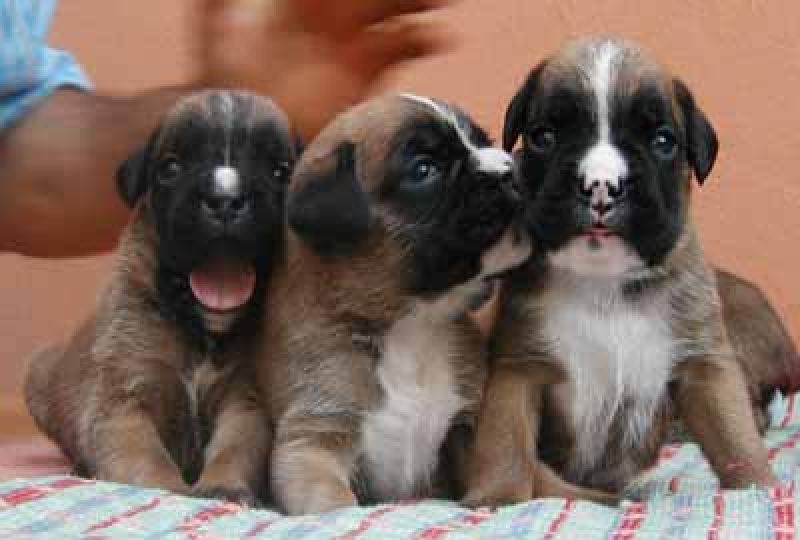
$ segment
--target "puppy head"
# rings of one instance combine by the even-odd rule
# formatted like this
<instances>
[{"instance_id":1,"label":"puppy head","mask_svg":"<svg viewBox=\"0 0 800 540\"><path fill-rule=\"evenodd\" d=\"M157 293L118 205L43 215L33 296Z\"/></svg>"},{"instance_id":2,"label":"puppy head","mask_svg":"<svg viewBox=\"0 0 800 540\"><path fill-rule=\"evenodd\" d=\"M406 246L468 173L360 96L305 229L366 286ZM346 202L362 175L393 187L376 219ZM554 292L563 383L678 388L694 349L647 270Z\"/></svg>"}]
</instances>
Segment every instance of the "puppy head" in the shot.
<instances>
[{"instance_id":1,"label":"puppy head","mask_svg":"<svg viewBox=\"0 0 800 540\"><path fill-rule=\"evenodd\" d=\"M513 229L519 200L511 185L512 162L509 154L492 147L486 133L459 109L431 99L412 95L398 95L379 98L358 106L334 120L306 150L292 181L287 210L290 227L323 259L379 252L398 254L399 267L391 270L402 278L402 285L409 294L423 297L437 296L453 287L479 277L489 277L523 262L530 252L527 236ZM378 264L394 264L385 257Z\"/></svg>"},{"instance_id":2,"label":"puppy head","mask_svg":"<svg viewBox=\"0 0 800 540\"><path fill-rule=\"evenodd\" d=\"M504 132L504 146L509 152L520 138L522 143L516 155L527 212L526 221L553 263L581 273L615 276L644 271L662 262L675 247L686 223L691 173L702 185L711 171L717 152L717 139L714 130L684 84L674 78L635 45L609 38L571 43L534 69L507 109Z\"/></svg>"},{"instance_id":3,"label":"puppy head","mask_svg":"<svg viewBox=\"0 0 800 540\"><path fill-rule=\"evenodd\" d=\"M234 315L252 303L261 280L267 274L271 256L281 240L285 191L296 156L286 117L271 101L248 94L228 91L206 91L184 98L169 112L146 146L122 165L118 173L118 187L127 204L137 207L136 219L148 221L156 231L159 287L162 301L177 305L173 307L194 312L210 331L224 331Z\"/></svg>"}]
</instances>

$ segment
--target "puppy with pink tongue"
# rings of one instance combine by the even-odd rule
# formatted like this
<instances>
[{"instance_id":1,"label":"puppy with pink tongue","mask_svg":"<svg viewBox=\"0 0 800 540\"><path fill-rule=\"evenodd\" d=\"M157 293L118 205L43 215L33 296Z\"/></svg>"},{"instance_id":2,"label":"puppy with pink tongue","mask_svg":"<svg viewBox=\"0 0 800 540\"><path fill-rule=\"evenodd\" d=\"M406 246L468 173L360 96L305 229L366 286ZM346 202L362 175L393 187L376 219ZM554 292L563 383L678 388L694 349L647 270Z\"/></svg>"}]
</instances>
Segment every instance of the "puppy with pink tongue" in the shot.
<instances>
[{"instance_id":1,"label":"puppy with pink tongue","mask_svg":"<svg viewBox=\"0 0 800 540\"><path fill-rule=\"evenodd\" d=\"M165 118L144 149L122 164L117 177L121 194L133 210L133 219L120 241L114 275L96 311L67 344L46 350L32 360L26 386L28 407L42 430L60 445L80 473L103 480L154 487L253 504L260 498L271 438L253 382L252 358L274 255L281 249L285 189L297 153L286 117L271 101L238 92L208 91L184 98Z\"/></svg>"},{"instance_id":2,"label":"puppy with pink tongue","mask_svg":"<svg viewBox=\"0 0 800 540\"><path fill-rule=\"evenodd\" d=\"M257 279L255 268L251 264L221 259L211 261L193 270L189 276L189 284L196 300L208 310L223 312L238 309L245 305L254 295Z\"/></svg>"}]
</instances>

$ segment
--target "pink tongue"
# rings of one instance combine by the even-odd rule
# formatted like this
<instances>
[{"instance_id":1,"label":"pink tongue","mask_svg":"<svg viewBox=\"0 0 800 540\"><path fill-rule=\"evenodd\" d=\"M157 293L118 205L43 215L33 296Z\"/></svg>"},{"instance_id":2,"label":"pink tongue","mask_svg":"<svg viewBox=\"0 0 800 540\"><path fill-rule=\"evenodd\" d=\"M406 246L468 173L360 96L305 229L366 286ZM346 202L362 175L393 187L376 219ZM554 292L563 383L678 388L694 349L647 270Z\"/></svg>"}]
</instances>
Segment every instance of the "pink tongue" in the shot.
<instances>
[{"instance_id":1,"label":"pink tongue","mask_svg":"<svg viewBox=\"0 0 800 540\"><path fill-rule=\"evenodd\" d=\"M241 307L250 299L254 292L256 280L255 270L251 264L244 262L218 259L209 261L194 269L189 276L189 283L196 300L209 309L219 311L227 311Z\"/></svg>"}]
</instances>

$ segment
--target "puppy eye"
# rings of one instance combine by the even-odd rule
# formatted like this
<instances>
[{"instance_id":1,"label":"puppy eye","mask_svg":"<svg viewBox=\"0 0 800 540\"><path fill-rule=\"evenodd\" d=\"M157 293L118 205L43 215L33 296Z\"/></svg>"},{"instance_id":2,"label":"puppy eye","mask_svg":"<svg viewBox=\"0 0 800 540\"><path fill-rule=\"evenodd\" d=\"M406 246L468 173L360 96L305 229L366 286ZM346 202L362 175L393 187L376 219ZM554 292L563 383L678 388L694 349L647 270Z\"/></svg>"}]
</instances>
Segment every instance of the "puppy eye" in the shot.
<instances>
[{"instance_id":1,"label":"puppy eye","mask_svg":"<svg viewBox=\"0 0 800 540\"><path fill-rule=\"evenodd\" d=\"M677 140L673 131L668 126L663 126L657 129L651 143L653 151L658 158L666 160L674 158L677 151Z\"/></svg>"},{"instance_id":2,"label":"puppy eye","mask_svg":"<svg viewBox=\"0 0 800 540\"><path fill-rule=\"evenodd\" d=\"M537 127L530 131L526 136L526 140L529 148L533 151L539 153L547 153L553 150L557 143L557 137L555 132L553 129L546 127Z\"/></svg>"},{"instance_id":3,"label":"puppy eye","mask_svg":"<svg viewBox=\"0 0 800 540\"><path fill-rule=\"evenodd\" d=\"M289 163L281 163L276 166L273 170L272 175L273 179L277 180L283 183L288 183L290 178L291 168Z\"/></svg>"},{"instance_id":4,"label":"puppy eye","mask_svg":"<svg viewBox=\"0 0 800 540\"><path fill-rule=\"evenodd\" d=\"M163 183L171 183L175 181L182 172L182 167L176 156L166 156L161 162L158 167L157 176L158 180Z\"/></svg>"},{"instance_id":5,"label":"puppy eye","mask_svg":"<svg viewBox=\"0 0 800 540\"><path fill-rule=\"evenodd\" d=\"M413 163L409 179L412 184L419 186L428 184L436 180L439 176L440 171L438 166L434 160L427 156L419 158Z\"/></svg>"}]
</instances>

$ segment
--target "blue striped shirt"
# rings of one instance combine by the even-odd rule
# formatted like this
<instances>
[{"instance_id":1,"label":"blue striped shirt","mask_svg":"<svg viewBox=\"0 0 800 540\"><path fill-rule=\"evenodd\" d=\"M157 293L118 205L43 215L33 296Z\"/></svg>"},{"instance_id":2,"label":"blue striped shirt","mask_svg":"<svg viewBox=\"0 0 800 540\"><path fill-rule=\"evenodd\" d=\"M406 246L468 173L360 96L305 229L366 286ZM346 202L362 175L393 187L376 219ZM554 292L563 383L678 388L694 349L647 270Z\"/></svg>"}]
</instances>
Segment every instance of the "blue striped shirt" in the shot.
<instances>
[{"instance_id":1,"label":"blue striped shirt","mask_svg":"<svg viewBox=\"0 0 800 540\"><path fill-rule=\"evenodd\" d=\"M19 119L35 105L59 87L70 86L85 89L89 89L89 81L80 67L70 54L48 46L47 37L57 0L0 0L0 130L7 128Z\"/></svg>"}]
</instances>

